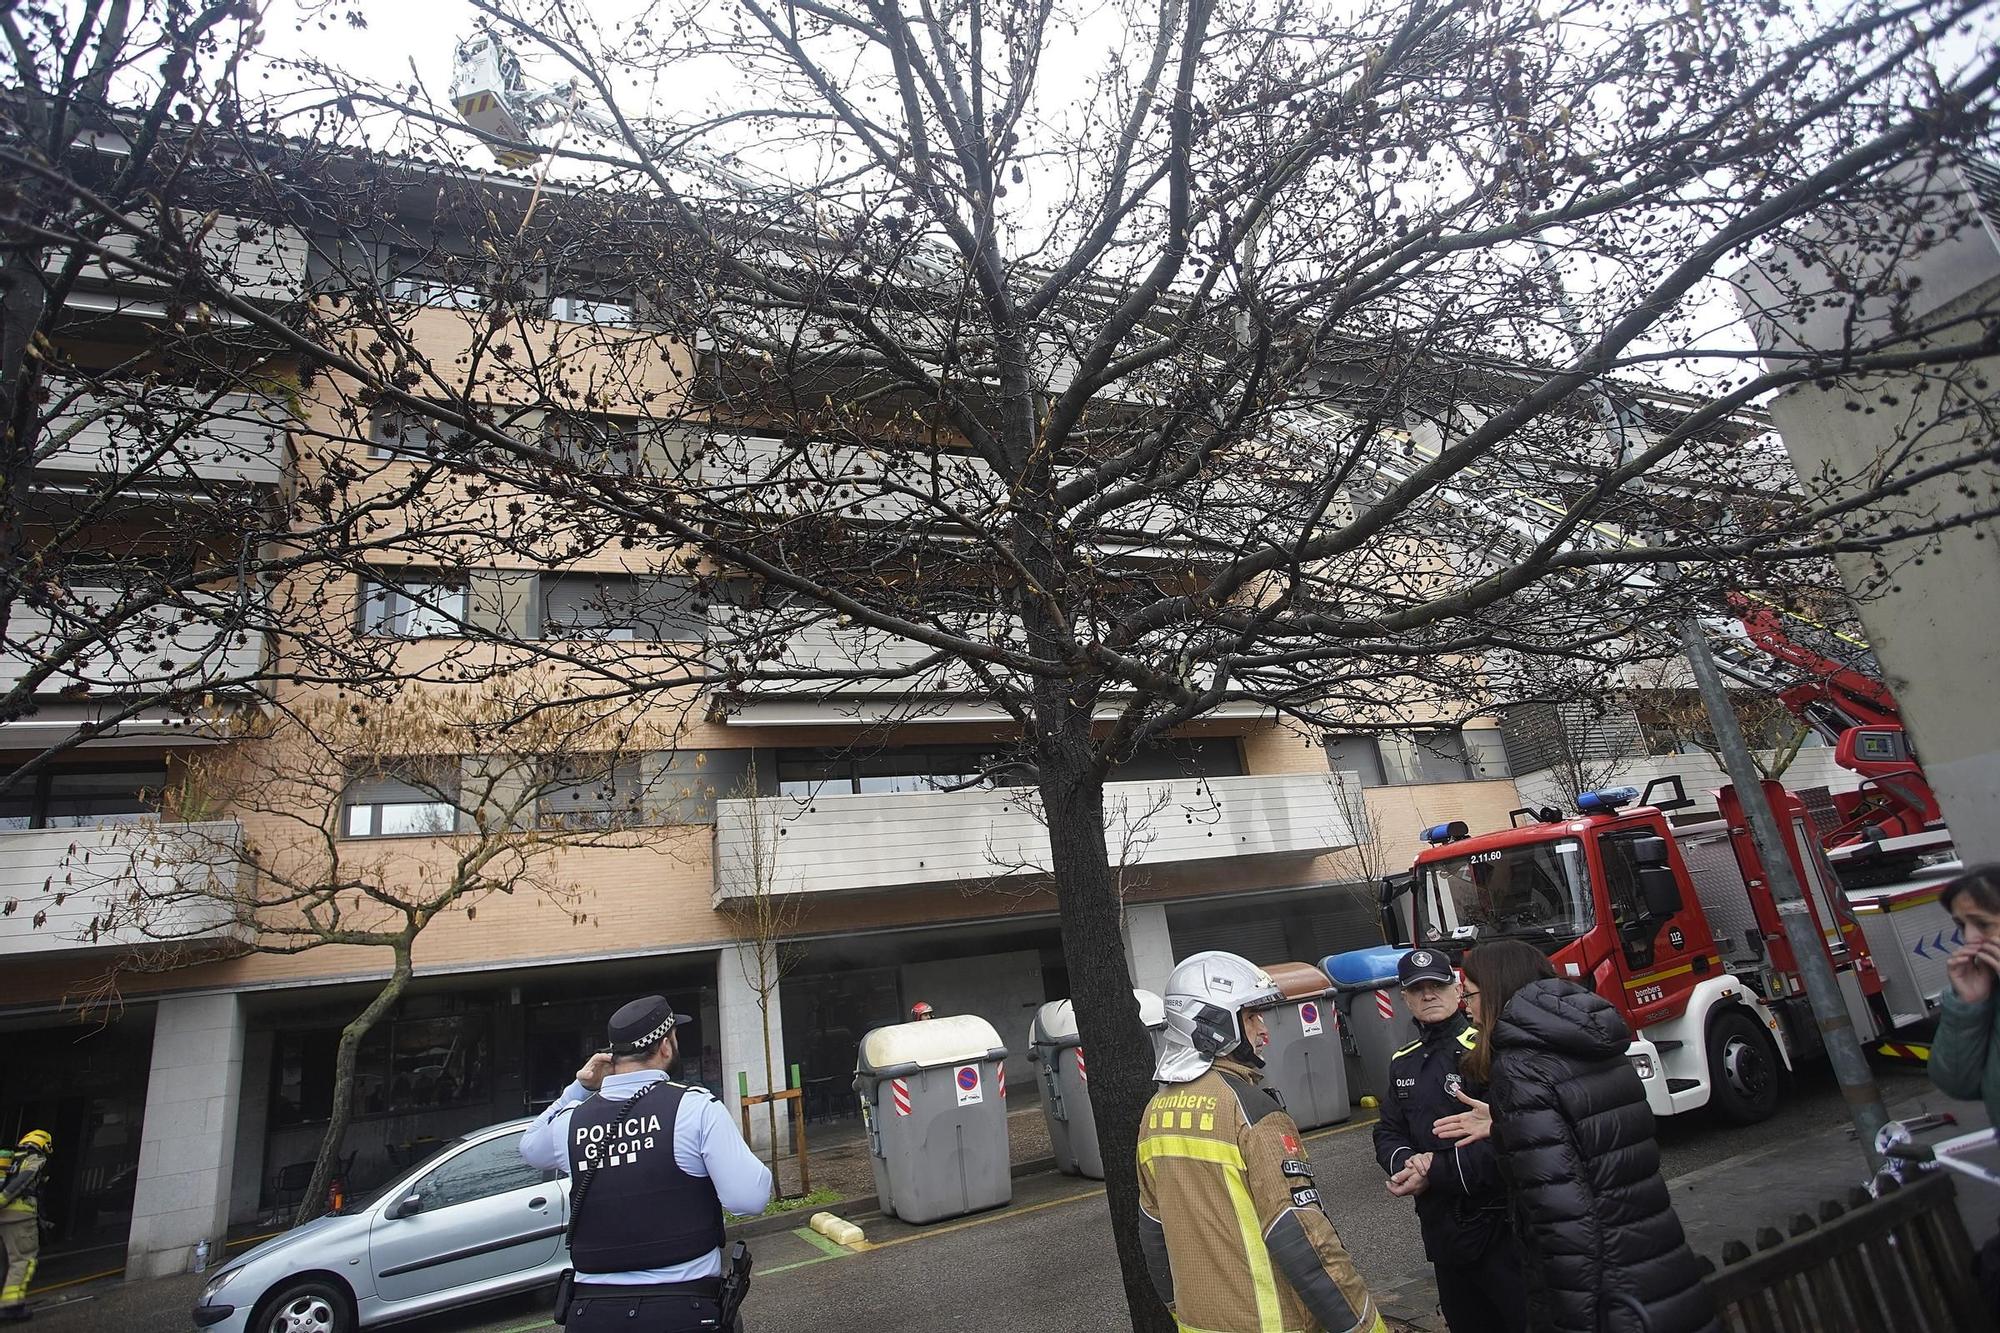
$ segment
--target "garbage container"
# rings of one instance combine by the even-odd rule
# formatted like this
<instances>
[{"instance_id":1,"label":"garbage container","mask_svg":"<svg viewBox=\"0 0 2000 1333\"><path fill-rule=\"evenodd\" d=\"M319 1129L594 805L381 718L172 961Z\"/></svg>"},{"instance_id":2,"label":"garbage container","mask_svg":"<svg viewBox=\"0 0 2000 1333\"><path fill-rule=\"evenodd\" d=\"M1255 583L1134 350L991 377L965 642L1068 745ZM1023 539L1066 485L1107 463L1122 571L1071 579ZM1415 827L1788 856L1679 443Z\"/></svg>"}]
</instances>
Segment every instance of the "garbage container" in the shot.
<instances>
[{"instance_id":1,"label":"garbage container","mask_svg":"<svg viewBox=\"0 0 2000 1333\"><path fill-rule=\"evenodd\" d=\"M1262 965L1281 991L1282 1001L1263 1009L1271 1041L1263 1053L1268 1081L1282 1094L1287 1111L1303 1130L1346 1121L1351 1115L1344 1048L1333 986L1323 969L1301 961Z\"/></svg>"},{"instance_id":2,"label":"garbage container","mask_svg":"<svg viewBox=\"0 0 2000 1333\"><path fill-rule=\"evenodd\" d=\"M1044 1117L1057 1167L1061 1173L1104 1179L1103 1159L1089 1097L1088 1069L1071 1000L1065 999L1042 1005L1031 1024L1029 1058L1039 1070ZM1159 995L1135 988L1142 1021L1152 1039L1155 1057L1164 1021L1164 1005Z\"/></svg>"},{"instance_id":3,"label":"garbage container","mask_svg":"<svg viewBox=\"0 0 2000 1333\"><path fill-rule=\"evenodd\" d=\"M1006 1204L1011 1198L1011 1168L1002 1064L1008 1055L991 1023L971 1014L875 1028L859 1042L854 1088L860 1098L881 1212L914 1224L935 1221Z\"/></svg>"},{"instance_id":4,"label":"garbage container","mask_svg":"<svg viewBox=\"0 0 2000 1333\"><path fill-rule=\"evenodd\" d=\"M1394 1052L1417 1037L1414 1022L1395 995L1397 964L1408 949L1397 946L1377 946L1324 957L1320 966L1333 982L1351 1057L1349 1085L1353 1096L1372 1095L1380 1100L1388 1091L1388 1068Z\"/></svg>"}]
</instances>

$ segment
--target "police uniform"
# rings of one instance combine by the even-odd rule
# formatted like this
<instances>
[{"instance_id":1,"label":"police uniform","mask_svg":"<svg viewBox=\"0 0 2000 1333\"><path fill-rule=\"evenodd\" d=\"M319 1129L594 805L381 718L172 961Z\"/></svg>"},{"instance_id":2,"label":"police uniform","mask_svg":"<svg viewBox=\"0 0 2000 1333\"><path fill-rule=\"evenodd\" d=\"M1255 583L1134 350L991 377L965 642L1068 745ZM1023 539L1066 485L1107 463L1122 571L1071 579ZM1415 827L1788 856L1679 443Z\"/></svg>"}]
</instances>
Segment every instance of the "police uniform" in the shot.
<instances>
[{"instance_id":1,"label":"police uniform","mask_svg":"<svg viewBox=\"0 0 2000 1333\"><path fill-rule=\"evenodd\" d=\"M521 1154L532 1165L572 1175L570 1255L576 1275L567 1327L574 1333L613 1328L625 1333L666 1333L719 1328L724 1211L750 1216L761 1212L771 1198L771 1170L752 1153L721 1104L705 1089L673 1081L661 1070L608 1074L595 1094L574 1082L522 1137ZM612 1017L608 1033L614 1055L648 1052L688 1017L675 1014L664 998L653 996L628 1004Z\"/></svg>"},{"instance_id":2,"label":"police uniform","mask_svg":"<svg viewBox=\"0 0 2000 1333\"><path fill-rule=\"evenodd\" d=\"M28 1318L27 1291L38 1263L40 1239L39 1197L46 1180L48 1157L53 1141L45 1130L33 1130L24 1135L8 1167L4 1187L0 1187L0 1244L4 1244L6 1264L4 1282L0 1282L0 1320L22 1320Z\"/></svg>"},{"instance_id":3,"label":"police uniform","mask_svg":"<svg viewBox=\"0 0 2000 1333\"><path fill-rule=\"evenodd\" d=\"M1527 1322L1523 1261L1508 1223L1507 1198L1492 1141L1461 1144L1439 1138L1431 1129L1437 1120L1467 1109L1451 1092L1461 1086L1469 1096L1484 1096L1483 1088L1461 1079L1458 1061L1477 1044L1477 1030L1462 1009L1440 1023L1418 1023L1419 1038L1395 1052L1390 1067L1390 1089L1373 1132L1377 1160L1388 1175L1399 1173L1413 1153L1433 1153L1427 1187L1414 1198L1427 1256L1436 1272L1440 1309L1452 1333L1525 1333ZM1450 982L1456 979L1449 961L1436 951L1420 949L1407 954L1399 970L1399 983L1406 986L1420 980Z\"/></svg>"}]
</instances>

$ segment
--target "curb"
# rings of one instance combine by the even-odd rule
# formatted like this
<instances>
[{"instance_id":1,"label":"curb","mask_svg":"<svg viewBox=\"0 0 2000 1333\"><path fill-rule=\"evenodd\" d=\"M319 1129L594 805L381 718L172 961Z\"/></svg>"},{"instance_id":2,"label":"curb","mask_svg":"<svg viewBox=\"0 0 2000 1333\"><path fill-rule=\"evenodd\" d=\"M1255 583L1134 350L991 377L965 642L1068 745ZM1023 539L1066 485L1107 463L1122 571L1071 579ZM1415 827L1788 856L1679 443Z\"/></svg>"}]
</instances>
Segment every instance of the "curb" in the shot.
<instances>
[{"instance_id":1,"label":"curb","mask_svg":"<svg viewBox=\"0 0 2000 1333\"><path fill-rule=\"evenodd\" d=\"M805 1213L805 1209L797 1209L789 1212L746 1219L727 1228L729 1237L747 1239L793 1230L805 1223L794 1215ZM814 1211L830 1211L849 1218L880 1215L880 1203L878 1194L843 1197L823 1205ZM1010 1169L1010 1178L1056 1172L1056 1162L1052 1155L1013 1163Z\"/></svg>"}]
</instances>

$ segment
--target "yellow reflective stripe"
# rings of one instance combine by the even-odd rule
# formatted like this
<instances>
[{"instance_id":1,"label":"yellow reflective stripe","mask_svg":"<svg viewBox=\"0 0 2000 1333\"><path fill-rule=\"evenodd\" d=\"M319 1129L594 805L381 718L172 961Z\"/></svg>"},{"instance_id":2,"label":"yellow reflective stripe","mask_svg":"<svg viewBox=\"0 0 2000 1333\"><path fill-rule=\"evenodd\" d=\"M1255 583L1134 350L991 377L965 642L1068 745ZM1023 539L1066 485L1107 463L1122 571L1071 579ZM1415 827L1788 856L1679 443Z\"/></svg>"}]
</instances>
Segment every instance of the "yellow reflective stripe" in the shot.
<instances>
[{"instance_id":1,"label":"yellow reflective stripe","mask_svg":"<svg viewBox=\"0 0 2000 1333\"><path fill-rule=\"evenodd\" d=\"M1636 989L1694 971L1694 959L1680 965L1651 971L1634 977L1625 983L1625 989ZM1720 954L1710 954L1705 957L1711 968L1720 963Z\"/></svg>"},{"instance_id":2,"label":"yellow reflective stripe","mask_svg":"<svg viewBox=\"0 0 2000 1333\"><path fill-rule=\"evenodd\" d=\"M1260 1333L1284 1333L1275 1278L1268 1249L1265 1244L1255 1205L1240 1166L1240 1153L1238 1169L1224 1171L1224 1181L1237 1219L1254 1288Z\"/></svg>"},{"instance_id":3,"label":"yellow reflective stripe","mask_svg":"<svg viewBox=\"0 0 2000 1333\"><path fill-rule=\"evenodd\" d=\"M1467 1028L1459 1033L1458 1038L1459 1044L1468 1051L1474 1049L1477 1044L1477 1030L1473 1028Z\"/></svg>"},{"instance_id":4,"label":"yellow reflective stripe","mask_svg":"<svg viewBox=\"0 0 2000 1333\"><path fill-rule=\"evenodd\" d=\"M1142 1139L1138 1149L1138 1161L1142 1166L1159 1157L1172 1157L1211 1162L1240 1171L1244 1169L1244 1159L1236 1145L1225 1141L1187 1136L1164 1134Z\"/></svg>"}]
</instances>

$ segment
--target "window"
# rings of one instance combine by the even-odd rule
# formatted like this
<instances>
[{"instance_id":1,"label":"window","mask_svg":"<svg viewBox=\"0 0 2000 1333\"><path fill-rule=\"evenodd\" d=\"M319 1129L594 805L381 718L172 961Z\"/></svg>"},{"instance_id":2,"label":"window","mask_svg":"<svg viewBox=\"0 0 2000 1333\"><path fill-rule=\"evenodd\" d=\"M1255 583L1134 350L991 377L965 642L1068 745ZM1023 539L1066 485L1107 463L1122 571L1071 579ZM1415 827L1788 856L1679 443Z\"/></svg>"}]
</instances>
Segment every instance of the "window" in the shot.
<instances>
[{"instance_id":1,"label":"window","mask_svg":"<svg viewBox=\"0 0 2000 1333\"><path fill-rule=\"evenodd\" d=\"M354 1112L359 1116L398 1115L489 1099L489 1014L483 1009L423 1017L400 1017L378 1023L364 1038L356 1056ZM331 1112L334 1062L341 1028L294 1025L279 1030L273 1052L270 1117L275 1126L325 1121Z\"/></svg>"},{"instance_id":2,"label":"window","mask_svg":"<svg viewBox=\"0 0 2000 1333\"><path fill-rule=\"evenodd\" d=\"M1509 938L1532 941L1576 939L1590 930L1594 916L1582 845L1573 839L1518 847L1430 863L1424 867L1419 900L1420 938L1430 941L1461 937L1469 929L1479 941Z\"/></svg>"},{"instance_id":3,"label":"window","mask_svg":"<svg viewBox=\"0 0 2000 1333\"><path fill-rule=\"evenodd\" d=\"M597 289L579 289L566 291L560 290L551 300L551 317L568 322L602 325L629 325L635 322L636 302L631 294L613 295Z\"/></svg>"},{"instance_id":4,"label":"window","mask_svg":"<svg viewBox=\"0 0 2000 1333\"><path fill-rule=\"evenodd\" d=\"M368 420L368 435L371 458L433 458L443 456L449 447L461 434L435 420L420 414L391 409L371 413Z\"/></svg>"},{"instance_id":5,"label":"window","mask_svg":"<svg viewBox=\"0 0 2000 1333\"><path fill-rule=\"evenodd\" d=\"M702 641L707 635L706 613L695 610L694 585L686 579L605 574L545 574L540 581L540 635L544 639L588 639L634 641Z\"/></svg>"},{"instance_id":6,"label":"window","mask_svg":"<svg viewBox=\"0 0 2000 1333\"><path fill-rule=\"evenodd\" d=\"M1376 736L1353 735L1329 736L1326 742L1330 769L1357 773L1361 787L1453 783L1510 775L1498 731L1489 730L1468 732L1441 730L1387 733Z\"/></svg>"},{"instance_id":7,"label":"window","mask_svg":"<svg viewBox=\"0 0 2000 1333\"><path fill-rule=\"evenodd\" d=\"M573 415L552 419L545 428L544 438L547 449L566 463L582 471L629 474L636 470L644 437L641 422L602 416Z\"/></svg>"},{"instance_id":8,"label":"window","mask_svg":"<svg viewBox=\"0 0 2000 1333\"><path fill-rule=\"evenodd\" d=\"M342 834L352 838L449 834L457 830L458 768L454 761L438 760L425 763L416 760L400 775L379 774L355 778L343 795Z\"/></svg>"},{"instance_id":9,"label":"window","mask_svg":"<svg viewBox=\"0 0 2000 1333\"><path fill-rule=\"evenodd\" d=\"M981 775L1006 763L1004 751L974 746L918 746L856 754L846 750L780 750L776 759L779 793L804 800L823 795L858 793L903 793L1021 785L1025 779L1020 773L1003 770L985 777Z\"/></svg>"},{"instance_id":10,"label":"window","mask_svg":"<svg viewBox=\"0 0 2000 1333\"><path fill-rule=\"evenodd\" d=\"M1240 745L1234 737L1216 738L1172 738L1146 745L1121 764L1115 765L1109 775L1111 782L1166 780L1195 776L1213 778L1240 776L1244 771Z\"/></svg>"},{"instance_id":11,"label":"window","mask_svg":"<svg viewBox=\"0 0 2000 1333\"><path fill-rule=\"evenodd\" d=\"M551 766L544 776L537 802L539 820L544 826L579 829L611 829L643 821L640 766L636 759L613 764L601 758L564 761Z\"/></svg>"},{"instance_id":12,"label":"window","mask_svg":"<svg viewBox=\"0 0 2000 1333\"><path fill-rule=\"evenodd\" d=\"M426 1212L471 1202L544 1183L547 1178L542 1169L528 1165L520 1155L521 1132L491 1138L455 1154L417 1182L412 1191L421 1197Z\"/></svg>"},{"instance_id":13,"label":"window","mask_svg":"<svg viewBox=\"0 0 2000 1333\"><path fill-rule=\"evenodd\" d=\"M366 578L362 579L361 632L386 637L415 638L464 636L468 613L468 589L432 576L404 576L393 580L386 578Z\"/></svg>"},{"instance_id":14,"label":"window","mask_svg":"<svg viewBox=\"0 0 2000 1333\"><path fill-rule=\"evenodd\" d=\"M484 303L480 284L473 275L476 267L470 260L398 250L391 253L387 289L391 299L428 306L461 309L479 309Z\"/></svg>"},{"instance_id":15,"label":"window","mask_svg":"<svg viewBox=\"0 0 2000 1333\"><path fill-rule=\"evenodd\" d=\"M167 775L163 764L98 769L53 770L15 785L0 798L0 830L89 827L132 822L156 815Z\"/></svg>"}]
</instances>

